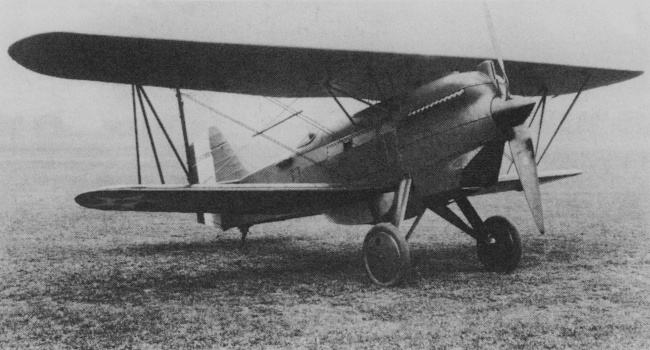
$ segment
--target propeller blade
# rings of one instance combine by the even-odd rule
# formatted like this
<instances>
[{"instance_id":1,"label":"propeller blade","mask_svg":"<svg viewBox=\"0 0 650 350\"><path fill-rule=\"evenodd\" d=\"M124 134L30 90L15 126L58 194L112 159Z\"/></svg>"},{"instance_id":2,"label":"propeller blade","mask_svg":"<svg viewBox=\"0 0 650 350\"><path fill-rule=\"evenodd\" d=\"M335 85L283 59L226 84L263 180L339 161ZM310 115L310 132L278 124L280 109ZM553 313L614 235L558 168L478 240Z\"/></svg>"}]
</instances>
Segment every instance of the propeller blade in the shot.
<instances>
[{"instance_id":1,"label":"propeller blade","mask_svg":"<svg viewBox=\"0 0 650 350\"><path fill-rule=\"evenodd\" d=\"M511 98L509 86L509 81L506 73L504 61L502 57L500 49L498 45L498 40L494 29L494 25L491 17L489 8L486 0L483 1L484 7L488 29L492 43L493 48L503 76L503 78L505 85L505 99L508 100Z\"/></svg>"},{"instance_id":2,"label":"propeller blade","mask_svg":"<svg viewBox=\"0 0 650 350\"><path fill-rule=\"evenodd\" d=\"M543 214L539 182L533 144L528 128L524 125L520 125L513 128L513 139L509 141L510 148L516 169L520 179L525 196L535 222L540 232L543 234L545 230L544 225Z\"/></svg>"}]
</instances>

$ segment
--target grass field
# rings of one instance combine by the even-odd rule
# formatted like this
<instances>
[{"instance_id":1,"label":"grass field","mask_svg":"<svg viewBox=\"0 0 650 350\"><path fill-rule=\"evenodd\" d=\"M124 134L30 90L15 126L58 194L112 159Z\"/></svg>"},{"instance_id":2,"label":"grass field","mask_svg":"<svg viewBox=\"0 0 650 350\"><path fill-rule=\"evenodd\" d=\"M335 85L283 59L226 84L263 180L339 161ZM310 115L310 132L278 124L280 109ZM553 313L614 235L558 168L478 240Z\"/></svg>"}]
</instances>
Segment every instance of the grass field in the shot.
<instances>
[{"instance_id":1,"label":"grass field","mask_svg":"<svg viewBox=\"0 0 650 350\"><path fill-rule=\"evenodd\" d=\"M510 275L484 272L476 256L474 244L468 237L428 212L411 242L415 265L414 273L402 287L385 289L369 284L361 264L360 246L368 227L336 226L319 217L253 227L246 250L240 251L238 232L219 233L195 223L192 215L167 215L100 212L76 206L72 198L83 190L105 185L133 182L132 159L101 151L32 151L4 153L2 160L0 275L0 348L204 348L405 349L650 349L650 244L648 240L649 203L647 179L648 152L586 152L576 154L577 163L563 164L586 170L583 176L543 187L548 235L537 234L521 193L510 193L476 199L477 210L485 217L504 214L519 228L525 242L521 267Z\"/></svg>"}]
</instances>

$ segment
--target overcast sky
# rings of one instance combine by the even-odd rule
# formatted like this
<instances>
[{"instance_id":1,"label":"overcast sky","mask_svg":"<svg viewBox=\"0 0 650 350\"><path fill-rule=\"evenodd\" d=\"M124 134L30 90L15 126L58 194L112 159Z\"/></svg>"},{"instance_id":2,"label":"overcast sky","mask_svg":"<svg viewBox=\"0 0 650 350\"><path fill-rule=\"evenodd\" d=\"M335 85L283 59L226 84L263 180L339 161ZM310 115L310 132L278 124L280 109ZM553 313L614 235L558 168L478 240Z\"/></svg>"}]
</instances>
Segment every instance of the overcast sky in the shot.
<instances>
[{"instance_id":1,"label":"overcast sky","mask_svg":"<svg viewBox=\"0 0 650 350\"><path fill-rule=\"evenodd\" d=\"M13 42L37 33L59 31L204 41L402 52L444 55L493 56L494 52L487 29L483 3L474 1L432 2L374 2L368 1L306 2L96 1L14 1L0 0L0 92L0 116L30 118L47 115L58 116L74 127L92 129L111 121L129 124L131 115L130 88L125 85L72 81L40 75L19 66L5 53ZM648 1L519 1L489 1L497 38L504 58L520 60L648 71L650 67L650 5ZM633 81L585 95L585 101L575 108L584 113L607 110L641 111L650 106L647 74ZM194 93L200 98L258 128L277 117L280 110L267 100L212 93ZM292 106L331 125L343 117L332 102L297 101ZM152 88L152 95L163 115L176 115L172 91ZM199 119L215 119L191 107L189 118L194 118L191 133L198 134ZM247 133L230 125L222 125L226 132L236 135L240 143ZM646 116L634 115L622 123L633 126L638 121L647 126ZM290 128L301 128L296 124Z\"/></svg>"}]
</instances>

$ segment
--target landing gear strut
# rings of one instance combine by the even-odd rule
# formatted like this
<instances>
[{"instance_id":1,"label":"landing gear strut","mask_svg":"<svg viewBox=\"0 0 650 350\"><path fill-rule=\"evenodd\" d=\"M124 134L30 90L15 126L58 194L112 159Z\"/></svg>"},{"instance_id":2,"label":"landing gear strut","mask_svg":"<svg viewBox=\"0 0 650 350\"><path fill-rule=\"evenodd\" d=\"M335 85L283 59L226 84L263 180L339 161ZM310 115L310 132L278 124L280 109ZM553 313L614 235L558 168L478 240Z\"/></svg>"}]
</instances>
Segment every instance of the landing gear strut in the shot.
<instances>
[{"instance_id":1,"label":"landing gear strut","mask_svg":"<svg viewBox=\"0 0 650 350\"><path fill-rule=\"evenodd\" d=\"M467 219L471 226L468 225L450 209L446 205L430 206L430 209L440 216L472 237L477 240L477 251L478 257L481 262L488 270L492 271L508 273L513 271L518 265L520 261L522 252L522 245L519 233L515 227L506 218L499 216L493 216L484 221L480 217L467 198L463 197L456 200L457 204Z\"/></svg>"}]
</instances>

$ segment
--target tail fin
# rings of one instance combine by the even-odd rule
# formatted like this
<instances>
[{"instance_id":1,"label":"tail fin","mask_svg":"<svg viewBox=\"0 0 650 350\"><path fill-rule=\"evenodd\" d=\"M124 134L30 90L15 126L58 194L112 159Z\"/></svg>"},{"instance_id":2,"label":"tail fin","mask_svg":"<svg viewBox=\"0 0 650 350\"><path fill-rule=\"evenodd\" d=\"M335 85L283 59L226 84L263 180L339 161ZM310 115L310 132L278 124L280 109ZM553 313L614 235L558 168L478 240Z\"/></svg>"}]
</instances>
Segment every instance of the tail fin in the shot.
<instances>
[{"instance_id":1,"label":"tail fin","mask_svg":"<svg viewBox=\"0 0 650 350\"><path fill-rule=\"evenodd\" d=\"M244 166L228 142L218 128L211 126L208 130L208 135L198 139L191 146L194 158L191 162L194 183L203 184L212 184L221 182L234 181L241 179L249 174L248 170ZM197 213L199 223L221 227L221 219L220 214L216 214Z\"/></svg>"},{"instance_id":2,"label":"tail fin","mask_svg":"<svg viewBox=\"0 0 650 350\"><path fill-rule=\"evenodd\" d=\"M239 180L250 174L248 172L228 142L220 131L215 127L209 127L209 141L214 167L214 173L216 181L219 182Z\"/></svg>"}]
</instances>

